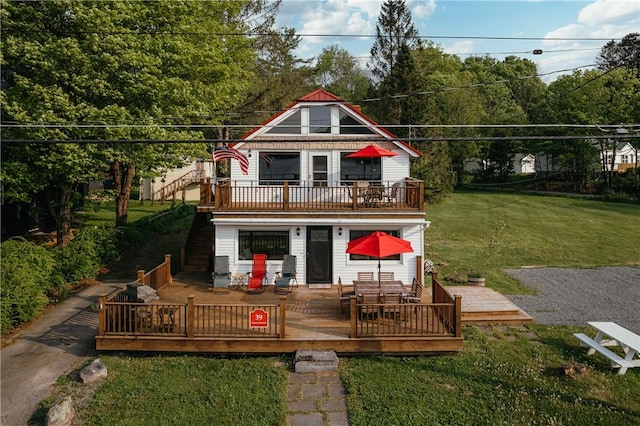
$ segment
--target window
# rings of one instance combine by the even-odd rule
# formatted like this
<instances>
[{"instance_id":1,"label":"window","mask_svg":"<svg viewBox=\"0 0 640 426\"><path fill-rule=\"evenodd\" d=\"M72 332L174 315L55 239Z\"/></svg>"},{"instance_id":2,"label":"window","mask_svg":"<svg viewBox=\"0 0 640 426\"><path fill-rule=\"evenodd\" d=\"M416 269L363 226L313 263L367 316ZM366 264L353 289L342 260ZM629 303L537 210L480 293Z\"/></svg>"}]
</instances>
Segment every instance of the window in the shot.
<instances>
[{"instance_id":1,"label":"window","mask_svg":"<svg viewBox=\"0 0 640 426\"><path fill-rule=\"evenodd\" d=\"M239 245L238 260L253 260L253 254L266 254L268 260L282 260L285 254L289 254L289 243L290 239L288 230L284 231L255 231L239 230Z\"/></svg>"},{"instance_id":2,"label":"window","mask_svg":"<svg viewBox=\"0 0 640 426\"><path fill-rule=\"evenodd\" d=\"M361 123L357 121L351 116L340 110L339 116L340 128L340 134L375 134L372 130Z\"/></svg>"},{"instance_id":3,"label":"window","mask_svg":"<svg viewBox=\"0 0 640 426\"><path fill-rule=\"evenodd\" d=\"M283 185L285 180L291 185L299 185L300 177L300 152L261 152L259 164L259 185Z\"/></svg>"},{"instance_id":4,"label":"window","mask_svg":"<svg viewBox=\"0 0 640 426\"><path fill-rule=\"evenodd\" d=\"M368 181L381 182L382 178L381 173L381 158L344 158L350 153L341 153L340 168L340 179L342 183L351 184L355 181Z\"/></svg>"},{"instance_id":5,"label":"window","mask_svg":"<svg viewBox=\"0 0 640 426\"><path fill-rule=\"evenodd\" d=\"M309 114L309 134L326 133L331 133L331 128L332 124L331 117L331 107L312 107L308 108Z\"/></svg>"},{"instance_id":6,"label":"window","mask_svg":"<svg viewBox=\"0 0 640 426\"><path fill-rule=\"evenodd\" d=\"M366 236L377 230L351 230L349 233L349 241ZM378 258L373 256L369 256L353 254L350 254L350 260L378 260ZM381 230L384 232L395 237L400 238L400 231ZM383 260L400 260L400 254L396 254L398 255L394 255L381 258Z\"/></svg>"},{"instance_id":7,"label":"window","mask_svg":"<svg viewBox=\"0 0 640 426\"><path fill-rule=\"evenodd\" d=\"M297 109L292 115L285 119L279 124L273 128L265 133L272 134L301 134L301 111Z\"/></svg>"}]
</instances>

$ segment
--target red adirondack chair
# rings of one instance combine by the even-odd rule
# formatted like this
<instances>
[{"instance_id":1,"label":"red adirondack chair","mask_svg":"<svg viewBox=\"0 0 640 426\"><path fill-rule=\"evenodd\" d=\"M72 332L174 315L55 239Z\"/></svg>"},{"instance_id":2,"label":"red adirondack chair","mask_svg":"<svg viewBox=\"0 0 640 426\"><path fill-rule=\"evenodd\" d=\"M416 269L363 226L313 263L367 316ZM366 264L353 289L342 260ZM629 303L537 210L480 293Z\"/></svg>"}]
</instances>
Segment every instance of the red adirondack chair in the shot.
<instances>
[{"instance_id":1,"label":"red adirondack chair","mask_svg":"<svg viewBox=\"0 0 640 426\"><path fill-rule=\"evenodd\" d=\"M267 283L267 275L266 254L253 254L253 263L252 270L249 274L248 285L248 292L264 292L264 287Z\"/></svg>"}]
</instances>

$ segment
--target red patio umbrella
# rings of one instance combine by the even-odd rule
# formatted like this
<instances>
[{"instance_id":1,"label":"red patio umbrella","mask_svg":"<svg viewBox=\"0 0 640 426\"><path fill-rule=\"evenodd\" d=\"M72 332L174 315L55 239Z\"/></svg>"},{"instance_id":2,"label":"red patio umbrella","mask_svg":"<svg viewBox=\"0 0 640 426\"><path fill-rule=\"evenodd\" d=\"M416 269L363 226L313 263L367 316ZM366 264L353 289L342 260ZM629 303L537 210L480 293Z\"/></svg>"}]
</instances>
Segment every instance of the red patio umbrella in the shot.
<instances>
[{"instance_id":1,"label":"red patio umbrella","mask_svg":"<svg viewBox=\"0 0 640 426\"><path fill-rule=\"evenodd\" d=\"M361 159L369 158L369 159L385 157L390 157L398 155L398 154L394 152L373 144L372 144L355 152L349 154L344 157L347 158L363 158ZM363 162L363 174L365 168Z\"/></svg>"},{"instance_id":2,"label":"red patio umbrella","mask_svg":"<svg viewBox=\"0 0 640 426\"><path fill-rule=\"evenodd\" d=\"M394 152L373 144L365 147L355 152L349 154L344 157L347 158L369 158L390 157L398 155L398 154Z\"/></svg>"},{"instance_id":3,"label":"red patio umbrella","mask_svg":"<svg viewBox=\"0 0 640 426\"><path fill-rule=\"evenodd\" d=\"M347 245L346 253L373 256L378 258L378 269L379 275L381 266L380 259L384 257L403 253L414 252L410 242L393 236L381 231L376 231L368 235L351 241Z\"/></svg>"}]
</instances>

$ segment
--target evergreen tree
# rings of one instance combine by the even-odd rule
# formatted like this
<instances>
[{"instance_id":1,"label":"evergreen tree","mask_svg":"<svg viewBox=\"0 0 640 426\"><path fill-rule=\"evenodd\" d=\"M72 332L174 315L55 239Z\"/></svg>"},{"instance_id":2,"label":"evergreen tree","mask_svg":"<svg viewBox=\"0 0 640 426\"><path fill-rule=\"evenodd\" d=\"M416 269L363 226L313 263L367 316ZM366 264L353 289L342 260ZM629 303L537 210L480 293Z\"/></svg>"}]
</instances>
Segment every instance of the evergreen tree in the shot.
<instances>
[{"instance_id":1,"label":"evergreen tree","mask_svg":"<svg viewBox=\"0 0 640 426\"><path fill-rule=\"evenodd\" d=\"M392 73L397 61L401 48L405 44L411 48L415 48L420 44L417 31L412 21L411 12L407 7L404 0L386 0L382 5L376 28L376 38L370 51L371 55L371 59L368 65L377 83L381 82Z\"/></svg>"},{"instance_id":2,"label":"evergreen tree","mask_svg":"<svg viewBox=\"0 0 640 426\"><path fill-rule=\"evenodd\" d=\"M640 79L640 33L637 32L629 34L622 38L620 42L610 41L602 48L596 59L598 67L601 71L607 71L622 66L633 71L638 79Z\"/></svg>"}]
</instances>

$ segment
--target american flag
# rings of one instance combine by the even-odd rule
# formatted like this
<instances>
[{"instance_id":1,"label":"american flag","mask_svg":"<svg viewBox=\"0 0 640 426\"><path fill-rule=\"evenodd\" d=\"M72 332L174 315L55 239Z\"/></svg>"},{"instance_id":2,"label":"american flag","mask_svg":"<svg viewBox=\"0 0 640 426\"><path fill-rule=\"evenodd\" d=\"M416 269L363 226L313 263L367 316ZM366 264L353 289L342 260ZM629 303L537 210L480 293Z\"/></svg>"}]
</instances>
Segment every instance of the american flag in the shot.
<instances>
[{"instance_id":1,"label":"american flag","mask_svg":"<svg viewBox=\"0 0 640 426\"><path fill-rule=\"evenodd\" d=\"M240 168L243 174L247 175L248 173L249 162L247 156L239 151L233 148L220 148L213 151L213 161L217 163L222 160L229 159L233 159L238 160Z\"/></svg>"}]
</instances>

